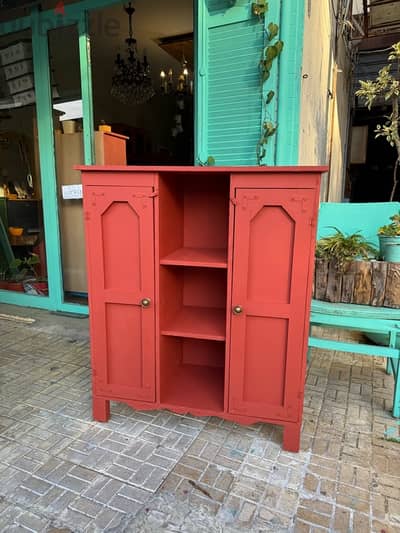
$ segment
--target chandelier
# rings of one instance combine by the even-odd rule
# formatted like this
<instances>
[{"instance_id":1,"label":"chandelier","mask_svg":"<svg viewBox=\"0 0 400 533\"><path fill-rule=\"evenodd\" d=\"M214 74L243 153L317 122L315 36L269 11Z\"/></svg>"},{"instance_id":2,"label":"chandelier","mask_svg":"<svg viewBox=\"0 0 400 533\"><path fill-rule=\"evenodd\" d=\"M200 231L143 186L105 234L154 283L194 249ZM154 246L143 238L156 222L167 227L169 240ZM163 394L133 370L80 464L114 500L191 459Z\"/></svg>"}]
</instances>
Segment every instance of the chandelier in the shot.
<instances>
[{"instance_id":1,"label":"chandelier","mask_svg":"<svg viewBox=\"0 0 400 533\"><path fill-rule=\"evenodd\" d=\"M173 71L170 67L167 74L165 70L161 70L160 75L160 91L162 95L175 94L178 96L193 95L193 80L189 72L188 63L183 55L182 64L181 71L178 76L177 80L174 83L173 75Z\"/></svg>"},{"instance_id":2,"label":"chandelier","mask_svg":"<svg viewBox=\"0 0 400 533\"><path fill-rule=\"evenodd\" d=\"M127 57L124 59L119 52L115 60L114 71L112 79L111 95L124 104L129 105L145 103L153 97L155 93L152 83L150 70L150 66L145 55L143 56L143 60L140 60L137 48L137 42L133 35L133 30L132 17L135 11L130 1L128 6L123 8L129 17L129 36L125 41L127 45Z\"/></svg>"}]
</instances>

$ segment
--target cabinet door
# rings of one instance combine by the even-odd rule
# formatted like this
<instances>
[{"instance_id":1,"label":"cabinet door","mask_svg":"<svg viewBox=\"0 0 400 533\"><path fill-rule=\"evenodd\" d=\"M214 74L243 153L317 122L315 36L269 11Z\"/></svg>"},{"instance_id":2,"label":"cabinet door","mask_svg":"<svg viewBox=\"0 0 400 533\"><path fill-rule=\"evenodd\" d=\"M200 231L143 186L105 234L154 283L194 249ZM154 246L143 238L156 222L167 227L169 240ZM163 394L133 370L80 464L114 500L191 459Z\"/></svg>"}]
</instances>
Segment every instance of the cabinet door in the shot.
<instances>
[{"instance_id":1,"label":"cabinet door","mask_svg":"<svg viewBox=\"0 0 400 533\"><path fill-rule=\"evenodd\" d=\"M154 288L154 202L151 187L87 187L85 191L85 214L87 233L89 284L89 296L92 348L92 359L95 393L117 398L150 401L155 401L155 329Z\"/></svg>"},{"instance_id":2,"label":"cabinet door","mask_svg":"<svg viewBox=\"0 0 400 533\"><path fill-rule=\"evenodd\" d=\"M304 339L308 276L314 204L314 194L313 190L270 189L237 189L234 231L230 373L229 412L251 416L292 420L296 420L301 390L302 361L304 354Z\"/></svg>"}]
</instances>

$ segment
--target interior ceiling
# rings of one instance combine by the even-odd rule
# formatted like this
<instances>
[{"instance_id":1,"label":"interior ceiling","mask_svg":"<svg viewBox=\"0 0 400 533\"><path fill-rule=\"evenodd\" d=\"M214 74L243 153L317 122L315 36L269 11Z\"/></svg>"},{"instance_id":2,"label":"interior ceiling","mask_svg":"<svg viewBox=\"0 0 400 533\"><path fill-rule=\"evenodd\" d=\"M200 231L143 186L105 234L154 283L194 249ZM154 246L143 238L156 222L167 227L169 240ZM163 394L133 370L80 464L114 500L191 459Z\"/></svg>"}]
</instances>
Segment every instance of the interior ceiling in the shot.
<instances>
[{"instance_id":1,"label":"interior ceiling","mask_svg":"<svg viewBox=\"0 0 400 533\"><path fill-rule=\"evenodd\" d=\"M171 68L176 72L180 69L181 58L177 61L173 56L182 56L185 50L190 61L188 42L182 44L182 51L179 55L179 44L175 44L172 55L157 44L159 39L193 32L193 6L191 0L155 0L150 2L146 0L137 0L132 3L136 10L133 16L133 29L140 56L145 52L150 63L154 80L159 78L160 71ZM92 49L96 57L102 58L103 64L113 65L115 57L118 52L123 54L126 49L125 39L128 35L128 17L123 8L123 3L109 8L92 12L90 20L91 24L91 37L93 45Z\"/></svg>"}]
</instances>

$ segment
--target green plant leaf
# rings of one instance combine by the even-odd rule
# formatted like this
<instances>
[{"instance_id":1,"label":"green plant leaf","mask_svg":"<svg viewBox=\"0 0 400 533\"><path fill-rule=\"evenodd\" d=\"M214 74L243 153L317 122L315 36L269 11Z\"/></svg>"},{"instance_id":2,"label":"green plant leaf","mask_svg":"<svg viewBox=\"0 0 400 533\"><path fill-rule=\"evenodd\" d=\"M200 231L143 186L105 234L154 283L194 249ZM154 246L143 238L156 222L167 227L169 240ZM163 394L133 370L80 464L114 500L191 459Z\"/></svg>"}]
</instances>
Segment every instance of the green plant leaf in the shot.
<instances>
[{"instance_id":1,"label":"green plant leaf","mask_svg":"<svg viewBox=\"0 0 400 533\"><path fill-rule=\"evenodd\" d=\"M265 1L267 0L258 0L257 2L253 2L252 7L252 11L254 15L259 16L265 15L265 14L268 10L268 2Z\"/></svg>"},{"instance_id":2,"label":"green plant leaf","mask_svg":"<svg viewBox=\"0 0 400 533\"><path fill-rule=\"evenodd\" d=\"M277 51L278 56L282 51L284 46L284 45L283 41L280 40L276 42L274 46Z\"/></svg>"},{"instance_id":3,"label":"green plant leaf","mask_svg":"<svg viewBox=\"0 0 400 533\"><path fill-rule=\"evenodd\" d=\"M216 162L214 157L212 156L208 156L207 161L207 165L210 166L211 166L215 165L215 161Z\"/></svg>"},{"instance_id":4,"label":"green plant leaf","mask_svg":"<svg viewBox=\"0 0 400 533\"><path fill-rule=\"evenodd\" d=\"M278 49L277 51L276 45L272 45L274 46L270 46L266 47L265 52L265 58L267 61L271 61L276 58L278 54Z\"/></svg>"},{"instance_id":5,"label":"green plant leaf","mask_svg":"<svg viewBox=\"0 0 400 533\"><path fill-rule=\"evenodd\" d=\"M264 70L262 76L262 82L266 82L269 78L270 76L270 72L268 70Z\"/></svg>"},{"instance_id":6,"label":"green plant leaf","mask_svg":"<svg viewBox=\"0 0 400 533\"><path fill-rule=\"evenodd\" d=\"M271 40L275 38L278 34L279 30L279 26L276 24L271 22L268 26L269 38L269 40Z\"/></svg>"},{"instance_id":7,"label":"green plant leaf","mask_svg":"<svg viewBox=\"0 0 400 533\"><path fill-rule=\"evenodd\" d=\"M266 103L267 105L271 102L275 95L275 92L271 90L271 91L268 92L266 99Z\"/></svg>"}]
</instances>

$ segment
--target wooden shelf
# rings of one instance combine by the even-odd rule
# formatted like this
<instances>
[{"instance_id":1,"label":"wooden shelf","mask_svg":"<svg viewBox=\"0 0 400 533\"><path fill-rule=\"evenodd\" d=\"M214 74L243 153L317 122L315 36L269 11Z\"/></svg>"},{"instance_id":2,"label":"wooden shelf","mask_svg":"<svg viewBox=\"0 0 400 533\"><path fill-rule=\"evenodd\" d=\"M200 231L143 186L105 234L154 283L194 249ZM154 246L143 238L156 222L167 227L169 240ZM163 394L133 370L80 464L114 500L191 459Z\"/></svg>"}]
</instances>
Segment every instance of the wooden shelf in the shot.
<instances>
[{"instance_id":1,"label":"wooden shelf","mask_svg":"<svg viewBox=\"0 0 400 533\"><path fill-rule=\"evenodd\" d=\"M226 313L225 309L206 308L185 306L181 309L175 317L162 332L163 335L210 340L221 341L225 341L226 335Z\"/></svg>"},{"instance_id":2,"label":"wooden shelf","mask_svg":"<svg viewBox=\"0 0 400 533\"><path fill-rule=\"evenodd\" d=\"M194 267L221 268L227 268L227 249L195 248L184 247L176 250L160 260L161 265L191 266Z\"/></svg>"},{"instance_id":3,"label":"wooden shelf","mask_svg":"<svg viewBox=\"0 0 400 533\"><path fill-rule=\"evenodd\" d=\"M224 368L195 365L182 365L176 369L169 379L168 386L162 395L161 401L164 407L172 406L208 410L215 412L223 412L224 408Z\"/></svg>"}]
</instances>

